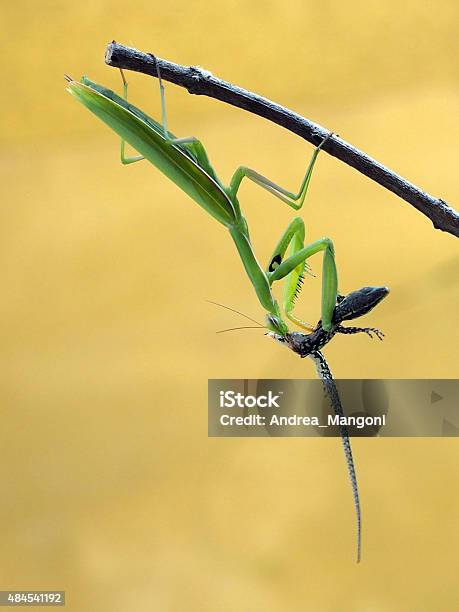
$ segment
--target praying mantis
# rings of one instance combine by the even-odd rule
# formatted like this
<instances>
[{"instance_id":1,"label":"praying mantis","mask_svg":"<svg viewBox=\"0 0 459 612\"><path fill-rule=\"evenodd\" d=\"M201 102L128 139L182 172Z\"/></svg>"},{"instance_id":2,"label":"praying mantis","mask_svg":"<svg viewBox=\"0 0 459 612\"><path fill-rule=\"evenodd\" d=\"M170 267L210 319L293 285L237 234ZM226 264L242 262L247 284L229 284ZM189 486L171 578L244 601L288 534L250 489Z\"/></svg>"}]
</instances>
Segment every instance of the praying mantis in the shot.
<instances>
[{"instance_id":1,"label":"praying mantis","mask_svg":"<svg viewBox=\"0 0 459 612\"><path fill-rule=\"evenodd\" d=\"M110 127L121 139L121 162L126 165L146 159L176 184L209 214L228 230L259 301L266 313L267 334L303 357L310 356L315 362L318 372L327 388L332 390L331 397L335 410L342 412L331 374L320 350L336 333L379 332L371 328L343 328L341 322L368 312L388 293L385 287L368 287L345 297L338 294L338 279L333 242L326 236L305 246L305 225L301 216L294 217L280 238L264 269L258 261L251 242L248 225L240 206L237 193L244 178L248 179L269 192L296 211L303 206L318 155L327 137L315 148L297 193L290 192L250 168L242 166L235 171L228 187L222 183L211 165L204 147L196 137L177 138L168 130L164 87L156 61L160 91L162 121L159 123L128 102L128 84L122 71L123 97L85 77L79 82L67 76L68 90L75 98ZM322 253L322 280L321 319L315 328L310 326L295 315L294 308L310 258L317 253ZM361 541L360 504L352 454L347 430L343 427L341 431L352 488L357 519L357 560L360 560ZM275 298L272 290L274 282L284 280L282 308ZM125 142L132 146L139 154L132 157L126 157ZM309 333L289 331L288 320Z\"/></svg>"}]
</instances>

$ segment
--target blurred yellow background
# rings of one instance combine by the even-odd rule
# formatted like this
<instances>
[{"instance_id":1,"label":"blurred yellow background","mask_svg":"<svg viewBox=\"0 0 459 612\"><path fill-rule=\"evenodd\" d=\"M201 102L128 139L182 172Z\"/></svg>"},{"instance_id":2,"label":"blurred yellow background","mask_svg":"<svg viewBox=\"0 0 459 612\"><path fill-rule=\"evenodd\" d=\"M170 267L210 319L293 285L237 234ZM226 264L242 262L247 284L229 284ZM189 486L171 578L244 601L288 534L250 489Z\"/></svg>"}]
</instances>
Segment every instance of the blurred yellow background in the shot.
<instances>
[{"instance_id":1,"label":"blurred yellow background","mask_svg":"<svg viewBox=\"0 0 459 612\"><path fill-rule=\"evenodd\" d=\"M116 136L67 95L62 74L83 75L120 90L119 74L103 64L105 45L113 39L179 63L201 65L223 78L272 98L332 130L431 193L458 206L458 2L318 2L293 0L282 2L28 2L21 0L1 5L2 86L1 213L2 276L0 393L2 414L0 589L66 589L69 610L128 611L430 611L458 609L458 445L455 439L404 439L354 440L354 448L363 505L363 563L354 563L354 516L341 445L338 439L207 439L207 378L314 378L313 362L298 359L254 330L216 336L215 330L245 322L204 300L223 302L259 319L263 315L226 231L147 163L121 167ZM364 337L339 337L324 351L337 378L457 378L458 239L438 231L408 204L326 154L321 155L303 213L311 241L327 234L334 240L343 293L368 284L387 284L392 294L365 320L388 334L383 344ZM250 114L167 85L169 127L177 134L199 136L220 176L227 181L238 164L249 165L290 189L298 186L313 147L284 130ZM245 183L239 193L261 261L266 260L293 212L255 186ZM160 115L156 80L129 74L131 99L154 116ZM307 321L319 318L320 257L310 262L319 279L307 278L296 312Z\"/></svg>"}]
</instances>

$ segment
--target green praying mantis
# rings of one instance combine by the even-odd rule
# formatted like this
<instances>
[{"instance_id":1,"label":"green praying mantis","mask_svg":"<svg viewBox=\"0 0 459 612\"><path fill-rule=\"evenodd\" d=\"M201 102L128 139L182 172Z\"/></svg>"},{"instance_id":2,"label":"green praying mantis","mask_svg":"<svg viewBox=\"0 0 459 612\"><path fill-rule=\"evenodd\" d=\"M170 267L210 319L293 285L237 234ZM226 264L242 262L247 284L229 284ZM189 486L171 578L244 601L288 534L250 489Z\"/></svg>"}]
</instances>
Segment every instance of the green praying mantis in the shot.
<instances>
[{"instance_id":1,"label":"green praying mantis","mask_svg":"<svg viewBox=\"0 0 459 612\"><path fill-rule=\"evenodd\" d=\"M242 181L245 177L269 192L295 210L300 210L305 200L315 163L326 138L315 148L297 194L290 192L250 168L242 166L235 171L228 187L222 183L211 165L204 147L196 137L177 138L168 130L164 88L158 66L156 62L160 90L162 119L159 123L128 102L128 84L121 70L124 93L123 97L85 77L79 82L67 77L69 92L80 102L110 127L121 139L121 163L129 164L146 159L176 184L209 214L227 229L235 244L243 265L266 315L267 334L303 357L310 356L315 363L319 374L332 397L337 397L334 407L337 412L342 411L331 374L320 350L336 333L374 332L380 337L378 330L371 328L343 327L340 322L363 315L376 305L389 291L383 287L366 287L345 297L338 294L338 278L333 243L327 236L305 245L305 225L301 217L295 217L282 234L265 268L261 266L254 252L247 222L242 212L237 195ZM294 314L295 302L301 288L304 274L308 269L308 259L318 253L322 253L322 282L321 319L315 328L308 325ZM347 430L343 427L341 431L354 498L357 521L357 560L360 560L361 538L360 504L352 454ZM284 280L282 309L272 292L274 282ZM128 158L124 150L126 141L140 154ZM305 334L289 330L287 320L311 333Z\"/></svg>"},{"instance_id":2,"label":"green praying mantis","mask_svg":"<svg viewBox=\"0 0 459 612\"><path fill-rule=\"evenodd\" d=\"M270 331L284 337L289 330L285 318L312 332L312 328L296 317L293 313L295 302L308 259L318 252L323 252L321 320L324 329L329 331L338 291L338 283L333 244L329 238L323 238L305 246L305 226L302 217L294 217L277 244L266 268L262 268L254 252L247 223L240 206L237 195L242 179L248 178L296 210L302 209L316 159L323 143L315 149L298 192L294 194L282 188L252 169L242 166L236 170L228 187L223 185L210 163L204 147L196 137L177 138L168 130L167 123L164 87L159 73L162 115L162 125L127 101L128 85L123 74L124 98L84 77L81 82L69 81L68 91L121 137L121 163L128 164L147 159L176 184L215 219L227 228L236 246L243 264L261 305L267 313L266 325ZM282 315L281 309L272 292L273 283L285 278ZM125 141L141 154L127 158L125 154ZM290 256L284 258L290 246Z\"/></svg>"}]
</instances>

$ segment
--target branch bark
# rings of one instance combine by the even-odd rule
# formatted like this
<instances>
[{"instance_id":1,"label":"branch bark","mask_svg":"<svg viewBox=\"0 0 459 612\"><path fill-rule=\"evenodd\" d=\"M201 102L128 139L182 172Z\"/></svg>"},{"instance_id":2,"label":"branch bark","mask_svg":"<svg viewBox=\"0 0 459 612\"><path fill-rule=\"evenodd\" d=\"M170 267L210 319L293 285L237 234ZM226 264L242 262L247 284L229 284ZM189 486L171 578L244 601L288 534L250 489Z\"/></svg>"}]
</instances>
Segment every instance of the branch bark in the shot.
<instances>
[{"instance_id":1,"label":"branch bark","mask_svg":"<svg viewBox=\"0 0 459 612\"><path fill-rule=\"evenodd\" d=\"M330 132L326 129L292 111L256 94L217 78L207 71L198 67L187 67L156 57L152 54L143 52L112 41L107 47L105 61L110 66L131 70L157 77L156 61L163 79L185 88L192 94L209 96L261 116L293 132L314 145L318 145ZM443 200L430 195L333 133L324 144L323 150L352 167L406 201L431 220L435 228L459 237L459 214Z\"/></svg>"}]
</instances>

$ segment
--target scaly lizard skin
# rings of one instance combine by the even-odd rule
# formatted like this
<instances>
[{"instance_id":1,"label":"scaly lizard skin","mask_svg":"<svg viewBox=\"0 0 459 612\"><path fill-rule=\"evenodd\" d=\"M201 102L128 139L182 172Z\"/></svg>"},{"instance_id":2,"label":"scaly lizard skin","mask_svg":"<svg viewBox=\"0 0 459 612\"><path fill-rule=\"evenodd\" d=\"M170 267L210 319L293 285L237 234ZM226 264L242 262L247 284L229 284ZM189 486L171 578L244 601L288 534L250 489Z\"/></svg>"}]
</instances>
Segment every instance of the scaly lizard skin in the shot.
<instances>
[{"instance_id":1,"label":"scaly lizard skin","mask_svg":"<svg viewBox=\"0 0 459 612\"><path fill-rule=\"evenodd\" d=\"M344 321L357 318L364 315L377 305L390 291L385 287L364 287L345 296L340 296L334 310L331 329L327 331L323 329L320 320L312 333L289 332L284 337L269 331L268 335L303 357L309 356L313 360L324 387L325 393L329 398L336 416L345 417L337 388L330 369L323 355L320 351L333 337L336 333L351 334L362 332L367 333L371 338L374 333L381 341L384 335L380 330L373 328L345 327L340 324ZM357 563L361 558L361 512L358 487L352 451L347 426L339 424L340 432L353 494L357 525Z\"/></svg>"},{"instance_id":2,"label":"scaly lizard skin","mask_svg":"<svg viewBox=\"0 0 459 612\"><path fill-rule=\"evenodd\" d=\"M345 425L339 424L340 433L344 449L348 472L351 484L354 501L357 525L357 563L359 563L361 558L361 512L358 487L353 457L348 431ZM328 365L322 353L318 351L309 355L315 364L318 375L322 380L325 392L329 398L336 415L344 416L343 410L337 388L333 379L333 377Z\"/></svg>"},{"instance_id":3,"label":"scaly lizard skin","mask_svg":"<svg viewBox=\"0 0 459 612\"><path fill-rule=\"evenodd\" d=\"M303 357L308 356L320 350L333 338L336 333L351 334L363 332L372 337L373 332L381 340L385 334L375 328L345 327L341 325L342 321L355 319L367 313L389 294L389 290L385 287L364 287L345 296L339 296L337 305L335 307L332 320L332 328L328 331L324 330L320 320L312 333L292 332L286 333L283 337L271 331L268 335Z\"/></svg>"}]
</instances>

